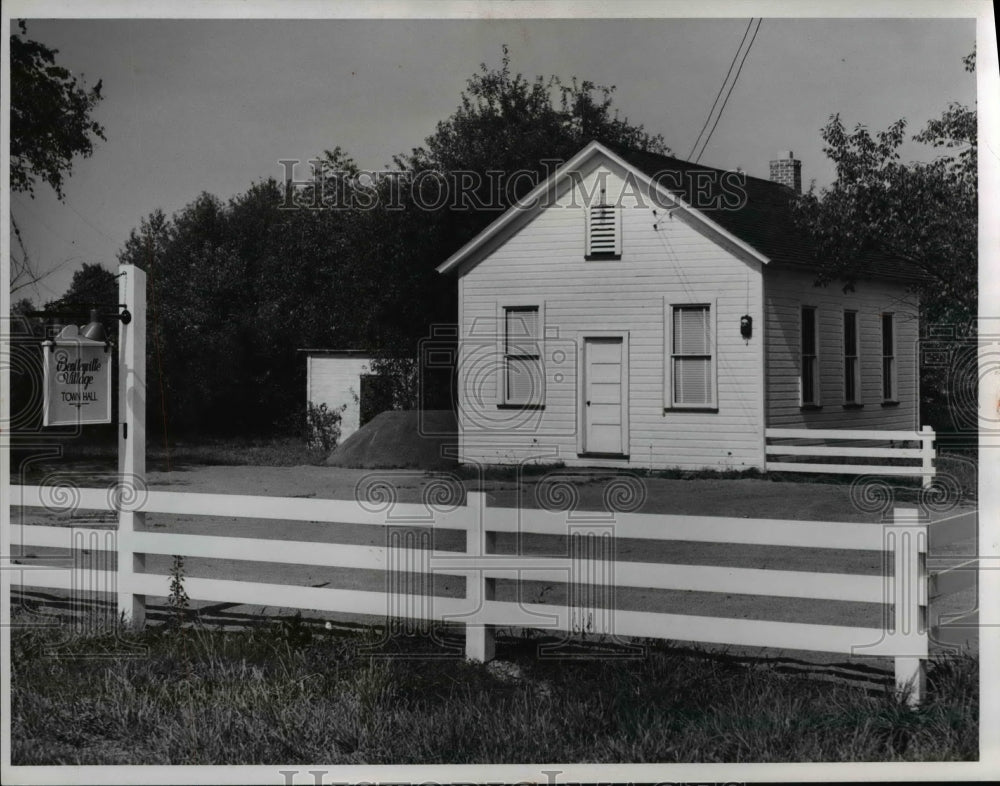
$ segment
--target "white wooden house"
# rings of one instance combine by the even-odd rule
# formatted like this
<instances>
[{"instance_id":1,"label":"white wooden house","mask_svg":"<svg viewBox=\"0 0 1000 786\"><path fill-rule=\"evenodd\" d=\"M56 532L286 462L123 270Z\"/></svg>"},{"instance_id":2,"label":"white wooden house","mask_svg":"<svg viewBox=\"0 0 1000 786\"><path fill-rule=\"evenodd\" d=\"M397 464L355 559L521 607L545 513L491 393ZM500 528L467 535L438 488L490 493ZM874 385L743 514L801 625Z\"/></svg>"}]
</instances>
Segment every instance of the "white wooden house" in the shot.
<instances>
[{"instance_id":1,"label":"white wooden house","mask_svg":"<svg viewBox=\"0 0 1000 786\"><path fill-rule=\"evenodd\" d=\"M788 153L771 163L772 180L752 178L654 154L612 150L594 141L437 268L458 277L460 337L456 372L461 461L486 463L561 462L570 465L740 469L765 466L765 427L919 429L917 361L918 305L905 269L887 260L871 261L869 275L847 294L839 284L816 288L809 244L792 227L788 210L790 190L799 188L800 164Z\"/></svg>"}]
</instances>

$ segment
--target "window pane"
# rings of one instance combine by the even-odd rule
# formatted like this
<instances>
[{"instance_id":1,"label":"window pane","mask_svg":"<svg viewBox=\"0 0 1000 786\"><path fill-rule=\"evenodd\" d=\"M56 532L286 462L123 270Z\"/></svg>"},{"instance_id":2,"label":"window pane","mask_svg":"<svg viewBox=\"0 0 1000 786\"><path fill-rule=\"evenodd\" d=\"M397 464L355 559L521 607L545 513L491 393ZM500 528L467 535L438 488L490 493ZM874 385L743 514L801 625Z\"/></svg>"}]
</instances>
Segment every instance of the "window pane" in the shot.
<instances>
[{"instance_id":1,"label":"window pane","mask_svg":"<svg viewBox=\"0 0 1000 786\"><path fill-rule=\"evenodd\" d=\"M856 403L858 399L858 357L857 313L852 311L844 311L844 394L846 403Z\"/></svg>"},{"instance_id":2,"label":"window pane","mask_svg":"<svg viewBox=\"0 0 1000 786\"><path fill-rule=\"evenodd\" d=\"M816 360L815 356L804 356L802 360L802 400L804 404L816 403L816 394L814 382L815 378Z\"/></svg>"},{"instance_id":3,"label":"window pane","mask_svg":"<svg viewBox=\"0 0 1000 786\"><path fill-rule=\"evenodd\" d=\"M673 355L711 355L709 320L709 309L706 305L696 307L678 307L674 309L673 318Z\"/></svg>"},{"instance_id":4,"label":"window pane","mask_svg":"<svg viewBox=\"0 0 1000 786\"><path fill-rule=\"evenodd\" d=\"M712 401L711 376L711 360L707 358L674 358L674 401L678 404L698 404L709 405Z\"/></svg>"},{"instance_id":5,"label":"window pane","mask_svg":"<svg viewBox=\"0 0 1000 786\"><path fill-rule=\"evenodd\" d=\"M857 401L856 381L857 357L849 357L845 359L845 400L850 403Z\"/></svg>"},{"instance_id":6,"label":"window pane","mask_svg":"<svg viewBox=\"0 0 1000 786\"><path fill-rule=\"evenodd\" d=\"M853 356L857 354L857 343L856 312L845 312L844 317L844 341L845 355L849 356Z\"/></svg>"},{"instance_id":7,"label":"window pane","mask_svg":"<svg viewBox=\"0 0 1000 786\"><path fill-rule=\"evenodd\" d=\"M518 404L541 403L542 392L541 361L537 358L524 359L512 358L507 360L507 403Z\"/></svg>"},{"instance_id":8,"label":"window pane","mask_svg":"<svg viewBox=\"0 0 1000 786\"><path fill-rule=\"evenodd\" d=\"M890 401L893 397L894 381L894 359L886 356L883 360L883 398Z\"/></svg>"},{"instance_id":9,"label":"window pane","mask_svg":"<svg viewBox=\"0 0 1000 786\"><path fill-rule=\"evenodd\" d=\"M882 333L883 355L890 356L894 354L893 319L893 314L882 314Z\"/></svg>"},{"instance_id":10,"label":"window pane","mask_svg":"<svg viewBox=\"0 0 1000 786\"><path fill-rule=\"evenodd\" d=\"M802 353L810 355L816 354L815 309L811 308L803 308L801 314L802 333L801 338Z\"/></svg>"},{"instance_id":11,"label":"window pane","mask_svg":"<svg viewBox=\"0 0 1000 786\"><path fill-rule=\"evenodd\" d=\"M539 336L538 313L538 308L507 308L506 313L506 320L505 329L506 343L505 354L511 355L538 354L537 340Z\"/></svg>"}]
</instances>

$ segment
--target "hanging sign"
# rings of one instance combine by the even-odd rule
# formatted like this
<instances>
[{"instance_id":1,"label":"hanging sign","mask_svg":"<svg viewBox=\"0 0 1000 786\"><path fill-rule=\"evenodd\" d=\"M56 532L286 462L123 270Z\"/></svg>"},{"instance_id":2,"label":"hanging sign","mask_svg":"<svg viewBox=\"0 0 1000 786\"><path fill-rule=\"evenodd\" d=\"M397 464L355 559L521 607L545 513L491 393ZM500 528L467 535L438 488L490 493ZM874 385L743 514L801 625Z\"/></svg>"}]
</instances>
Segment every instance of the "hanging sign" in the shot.
<instances>
[{"instance_id":1,"label":"hanging sign","mask_svg":"<svg viewBox=\"0 0 1000 786\"><path fill-rule=\"evenodd\" d=\"M42 343L44 359L44 377L43 426L106 424L111 422L111 354L105 342L92 340L82 336L75 325L65 326L56 339Z\"/></svg>"}]
</instances>

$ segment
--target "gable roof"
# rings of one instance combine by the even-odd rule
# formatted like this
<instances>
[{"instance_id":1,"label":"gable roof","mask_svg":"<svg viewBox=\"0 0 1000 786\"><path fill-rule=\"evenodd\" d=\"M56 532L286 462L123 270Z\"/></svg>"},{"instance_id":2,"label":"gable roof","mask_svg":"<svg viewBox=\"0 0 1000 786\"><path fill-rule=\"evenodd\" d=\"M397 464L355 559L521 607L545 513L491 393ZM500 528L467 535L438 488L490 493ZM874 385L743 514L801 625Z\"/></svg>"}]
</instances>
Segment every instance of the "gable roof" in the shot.
<instances>
[{"instance_id":1,"label":"gable roof","mask_svg":"<svg viewBox=\"0 0 1000 786\"><path fill-rule=\"evenodd\" d=\"M709 195L708 203L719 206L699 209L702 213L769 257L772 262L812 270L817 268L817 253L815 244L805 231L794 225L792 205L795 194L789 187L770 180L742 175L742 186L746 194L746 204L735 210L721 207L719 185L722 176L726 171L667 156L635 150L611 148L624 160L651 178L661 171L677 173L669 185L681 185L670 189L688 204L694 203L695 173L710 173L714 176L706 179ZM870 257L866 262L866 269L871 276L911 280L916 276L908 263L885 256Z\"/></svg>"},{"instance_id":2,"label":"gable roof","mask_svg":"<svg viewBox=\"0 0 1000 786\"><path fill-rule=\"evenodd\" d=\"M734 173L663 155L603 144L593 141L437 268L442 273L455 269L524 214L546 191L555 187L556 183L597 155L624 166L678 205L685 214L761 262L813 271L817 269L815 245L805 232L795 226L792 213L793 192L787 187L772 181L740 174L740 183L746 194L746 201L738 209L726 208L725 189L732 187ZM865 268L871 276L911 281L916 277L912 268L904 262L886 257L867 259ZM696 178L699 173L709 177Z\"/></svg>"}]
</instances>

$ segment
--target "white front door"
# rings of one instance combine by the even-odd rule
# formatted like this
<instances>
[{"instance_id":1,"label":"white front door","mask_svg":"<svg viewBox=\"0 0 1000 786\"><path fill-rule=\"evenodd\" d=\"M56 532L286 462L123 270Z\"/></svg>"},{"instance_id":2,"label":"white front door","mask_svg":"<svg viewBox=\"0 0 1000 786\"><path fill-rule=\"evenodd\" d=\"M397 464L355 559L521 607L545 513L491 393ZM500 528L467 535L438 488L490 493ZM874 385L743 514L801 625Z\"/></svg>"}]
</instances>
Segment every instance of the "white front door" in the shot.
<instances>
[{"instance_id":1,"label":"white front door","mask_svg":"<svg viewBox=\"0 0 1000 786\"><path fill-rule=\"evenodd\" d=\"M584 449L587 453L620 455L626 452L623 442L623 397L626 393L623 389L624 372L623 341L621 337L585 337L584 350L585 357L584 406Z\"/></svg>"}]
</instances>

